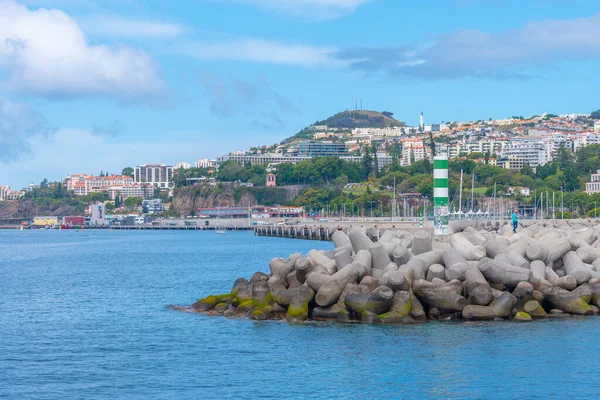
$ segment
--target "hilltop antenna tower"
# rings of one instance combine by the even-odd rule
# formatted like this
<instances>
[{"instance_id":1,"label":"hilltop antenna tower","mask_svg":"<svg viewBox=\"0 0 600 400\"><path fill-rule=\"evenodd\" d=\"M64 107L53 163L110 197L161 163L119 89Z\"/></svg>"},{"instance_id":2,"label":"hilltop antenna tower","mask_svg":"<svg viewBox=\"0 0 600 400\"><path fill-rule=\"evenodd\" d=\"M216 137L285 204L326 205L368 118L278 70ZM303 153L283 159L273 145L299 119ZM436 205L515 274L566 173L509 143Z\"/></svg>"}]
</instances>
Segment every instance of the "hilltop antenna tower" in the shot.
<instances>
[{"instance_id":1,"label":"hilltop antenna tower","mask_svg":"<svg viewBox=\"0 0 600 400\"><path fill-rule=\"evenodd\" d=\"M360 102L360 109L362 112L363 108L363 102L361 97Z\"/></svg>"}]
</instances>

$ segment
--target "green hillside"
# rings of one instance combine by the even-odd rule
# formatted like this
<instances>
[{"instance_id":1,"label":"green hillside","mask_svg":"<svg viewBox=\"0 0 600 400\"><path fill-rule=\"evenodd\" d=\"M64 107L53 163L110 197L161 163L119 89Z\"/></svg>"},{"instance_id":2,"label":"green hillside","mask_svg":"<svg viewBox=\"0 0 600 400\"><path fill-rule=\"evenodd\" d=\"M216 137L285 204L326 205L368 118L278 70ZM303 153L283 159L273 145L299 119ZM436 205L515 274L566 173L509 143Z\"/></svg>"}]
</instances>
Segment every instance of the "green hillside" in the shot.
<instances>
[{"instance_id":1,"label":"green hillside","mask_svg":"<svg viewBox=\"0 0 600 400\"><path fill-rule=\"evenodd\" d=\"M388 112L383 112L364 110L348 110L336 114L322 121L318 121L311 125L325 125L331 128L337 128L351 130L357 128L368 128L400 127L405 126L405 124L393 118L393 114ZM313 132L307 127L302 130L295 135L283 141L282 143L288 143L295 140L312 138Z\"/></svg>"}]
</instances>

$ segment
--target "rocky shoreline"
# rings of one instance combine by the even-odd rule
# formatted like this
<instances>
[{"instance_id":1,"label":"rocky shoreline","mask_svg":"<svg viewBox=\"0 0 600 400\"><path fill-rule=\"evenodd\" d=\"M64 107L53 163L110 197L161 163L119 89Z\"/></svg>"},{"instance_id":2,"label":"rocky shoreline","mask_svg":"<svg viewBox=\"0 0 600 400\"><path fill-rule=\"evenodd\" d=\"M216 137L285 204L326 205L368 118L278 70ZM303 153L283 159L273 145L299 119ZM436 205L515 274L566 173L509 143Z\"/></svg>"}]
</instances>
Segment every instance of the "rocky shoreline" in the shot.
<instances>
[{"instance_id":1,"label":"rocky shoreline","mask_svg":"<svg viewBox=\"0 0 600 400\"><path fill-rule=\"evenodd\" d=\"M413 234L400 230L386 230L376 242L361 227L346 233L337 230L333 236L335 251L311 251L305 255L295 253L286 258L273 258L269 264L270 273L257 272L249 279L238 278L229 293L208 296L187 307L170 306L177 310L229 317L245 317L255 320L285 320L296 323L310 320L385 324L416 323L431 320L497 320L530 321L539 319L567 317L573 315L591 316L600 314L600 226L595 220L570 222L564 221L526 222L515 235L508 225L485 226L475 229L473 221L454 223L447 242L435 241L427 230L419 230Z\"/></svg>"}]
</instances>

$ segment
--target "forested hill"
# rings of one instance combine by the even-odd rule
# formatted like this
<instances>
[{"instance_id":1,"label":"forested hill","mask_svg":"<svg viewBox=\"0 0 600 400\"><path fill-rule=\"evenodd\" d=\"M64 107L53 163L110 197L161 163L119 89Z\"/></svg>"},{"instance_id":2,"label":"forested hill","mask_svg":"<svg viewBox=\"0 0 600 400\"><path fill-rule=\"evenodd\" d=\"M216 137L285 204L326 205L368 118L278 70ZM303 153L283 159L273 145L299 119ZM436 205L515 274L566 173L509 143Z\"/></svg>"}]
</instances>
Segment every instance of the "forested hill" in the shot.
<instances>
[{"instance_id":1,"label":"forested hill","mask_svg":"<svg viewBox=\"0 0 600 400\"><path fill-rule=\"evenodd\" d=\"M381 112L364 110L348 110L336 114L324 120L316 122L310 126L326 125L329 128L337 128L347 130L351 130L357 128L364 128L368 127L372 128L399 127L405 126L405 124L393 118L393 113L385 111ZM295 135L283 141L282 143L288 143L297 139L307 139L312 138L313 132L307 127L302 130Z\"/></svg>"}]
</instances>

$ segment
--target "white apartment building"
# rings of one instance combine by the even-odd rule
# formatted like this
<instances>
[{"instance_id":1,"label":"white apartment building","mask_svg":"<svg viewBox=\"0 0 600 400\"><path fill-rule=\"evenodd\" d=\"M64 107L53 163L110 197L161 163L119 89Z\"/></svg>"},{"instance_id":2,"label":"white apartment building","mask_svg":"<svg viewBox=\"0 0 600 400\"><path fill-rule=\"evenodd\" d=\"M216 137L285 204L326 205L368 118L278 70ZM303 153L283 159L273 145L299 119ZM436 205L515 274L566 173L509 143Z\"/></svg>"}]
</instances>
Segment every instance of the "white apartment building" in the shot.
<instances>
[{"instance_id":1,"label":"white apartment building","mask_svg":"<svg viewBox=\"0 0 600 400\"><path fill-rule=\"evenodd\" d=\"M0 186L0 201L8 200L7 199L7 197L10 190L10 188L6 186Z\"/></svg>"},{"instance_id":2,"label":"white apartment building","mask_svg":"<svg viewBox=\"0 0 600 400\"><path fill-rule=\"evenodd\" d=\"M427 158L431 158L431 150L429 147L421 145L415 145L408 147L403 147L402 152L402 158L400 161L400 165L405 166L410 166L413 162L421 161Z\"/></svg>"},{"instance_id":3,"label":"white apartment building","mask_svg":"<svg viewBox=\"0 0 600 400\"><path fill-rule=\"evenodd\" d=\"M195 166L197 168L209 168L214 167L216 166L216 162L207 158L199 158L196 163Z\"/></svg>"},{"instance_id":4,"label":"white apartment building","mask_svg":"<svg viewBox=\"0 0 600 400\"><path fill-rule=\"evenodd\" d=\"M191 168L191 164L186 162L178 162L175 166L174 168L177 169L189 169Z\"/></svg>"},{"instance_id":5,"label":"white apartment building","mask_svg":"<svg viewBox=\"0 0 600 400\"><path fill-rule=\"evenodd\" d=\"M265 154L231 154L224 156L217 157L217 167L227 161L232 160L242 165L250 164L251 165L276 165L284 163L288 163L295 164L299 162L311 159L313 157L307 156L297 156L285 155L281 153L267 153ZM393 163L393 157L382 153L377 153L378 165L380 169L382 169ZM345 155L338 158L348 162L361 162L363 158L362 156L357 156Z\"/></svg>"},{"instance_id":6,"label":"white apartment building","mask_svg":"<svg viewBox=\"0 0 600 400\"><path fill-rule=\"evenodd\" d=\"M388 127L386 128L356 128L352 130L352 136L361 135L367 135L384 138L387 137L396 137L401 136L405 133L402 127Z\"/></svg>"},{"instance_id":7,"label":"white apartment building","mask_svg":"<svg viewBox=\"0 0 600 400\"><path fill-rule=\"evenodd\" d=\"M71 191L76 195L83 196L91 193L104 192L108 192L111 199L115 199L118 193L124 198L134 196L144 198L152 194L152 187L148 184L134 183L133 177L116 175L106 176L93 176L85 174L73 174L64 179L67 190Z\"/></svg>"},{"instance_id":8,"label":"white apartment building","mask_svg":"<svg viewBox=\"0 0 600 400\"><path fill-rule=\"evenodd\" d=\"M24 191L16 190L10 190L10 186L0 186L0 201L11 200L17 200L23 196L24 195Z\"/></svg>"},{"instance_id":9,"label":"white apartment building","mask_svg":"<svg viewBox=\"0 0 600 400\"><path fill-rule=\"evenodd\" d=\"M599 134L600 134L600 121L596 121L594 124L594 133Z\"/></svg>"},{"instance_id":10,"label":"white apartment building","mask_svg":"<svg viewBox=\"0 0 600 400\"><path fill-rule=\"evenodd\" d=\"M153 186L149 184L132 184L130 185L112 186L108 189L108 193L111 199L115 200L116 196L119 195L125 199L129 197L138 197L144 199L152 197L153 193Z\"/></svg>"},{"instance_id":11,"label":"white apartment building","mask_svg":"<svg viewBox=\"0 0 600 400\"><path fill-rule=\"evenodd\" d=\"M518 138L508 143L502 152L502 156L511 160L522 160L523 164L532 167L536 167L540 165L544 165L549 161L547 153L547 146L541 138L533 138L525 137L523 138Z\"/></svg>"},{"instance_id":12,"label":"white apartment building","mask_svg":"<svg viewBox=\"0 0 600 400\"><path fill-rule=\"evenodd\" d=\"M152 185L156 188L166 189L167 188L171 188L173 184L172 180L174 171L173 166L168 166L164 164L146 164L135 167L134 180L137 183L148 183Z\"/></svg>"},{"instance_id":13,"label":"white apartment building","mask_svg":"<svg viewBox=\"0 0 600 400\"><path fill-rule=\"evenodd\" d=\"M508 143L508 141L504 140L479 140L481 141L451 144L447 145L447 149L448 155L450 159L459 157L462 154L468 154L476 152L495 154L500 154Z\"/></svg>"},{"instance_id":14,"label":"white apartment building","mask_svg":"<svg viewBox=\"0 0 600 400\"><path fill-rule=\"evenodd\" d=\"M423 145L423 141L424 137L413 137L409 138L404 138L401 140L402 146L402 158L400 161L400 165L404 166L408 166L415 162L423 160L426 158L431 158L431 149L427 146Z\"/></svg>"},{"instance_id":15,"label":"white apartment building","mask_svg":"<svg viewBox=\"0 0 600 400\"><path fill-rule=\"evenodd\" d=\"M598 170L596 174L591 174L591 182L586 183L586 188L585 192L588 194L600 193L600 170Z\"/></svg>"},{"instance_id":16,"label":"white apartment building","mask_svg":"<svg viewBox=\"0 0 600 400\"><path fill-rule=\"evenodd\" d=\"M581 148L596 144L600 144L600 133L596 134L590 133L585 133L575 137L573 140L573 150L576 151Z\"/></svg>"}]
</instances>

